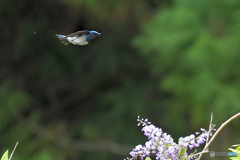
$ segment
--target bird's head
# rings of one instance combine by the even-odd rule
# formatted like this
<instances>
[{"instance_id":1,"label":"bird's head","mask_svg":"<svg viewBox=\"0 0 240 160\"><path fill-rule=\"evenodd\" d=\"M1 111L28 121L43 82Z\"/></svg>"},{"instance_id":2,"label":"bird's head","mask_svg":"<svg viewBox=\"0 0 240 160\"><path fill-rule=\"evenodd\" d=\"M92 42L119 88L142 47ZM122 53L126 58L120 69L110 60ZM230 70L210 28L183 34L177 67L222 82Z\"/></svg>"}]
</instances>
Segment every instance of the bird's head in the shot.
<instances>
[{"instance_id":1,"label":"bird's head","mask_svg":"<svg viewBox=\"0 0 240 160\"><path fill-rule=\"evenodd\" d=\"M97 36L101 36L101 33L100 33L96 31L90 31L90 34L93 34Z\"/></svg>"},{"instance_id":2,"label":"bird's head","mask_svg":"<svg viewBox=\"0 0 240 160\"><path fill-rule=\"evenodd\" d=\"M101 36L101 33L100 33L96 31L90 31L90 35L95 35L95 38L97 36Z\"/></svg>"},{"instance_id":3,"label":"bird's head","mask_svg":"<svg viewBox=\"0 0 240 160\"><path fill-rule=\"evenodd\" d=\"M89 41L97 37L97 36L101 36L101 33L100 33L96 31L90 31L88 36L87 36L86 40Z\"/></svg>"}]
</instances>

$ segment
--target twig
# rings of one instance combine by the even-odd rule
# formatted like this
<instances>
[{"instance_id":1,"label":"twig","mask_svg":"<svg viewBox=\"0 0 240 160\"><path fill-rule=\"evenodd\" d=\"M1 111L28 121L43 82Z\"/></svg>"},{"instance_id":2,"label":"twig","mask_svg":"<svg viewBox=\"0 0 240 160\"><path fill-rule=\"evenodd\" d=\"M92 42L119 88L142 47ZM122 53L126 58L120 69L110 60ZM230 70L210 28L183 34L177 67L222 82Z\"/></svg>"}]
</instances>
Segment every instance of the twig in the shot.
<instances>
[{"instance_id":1,"label":"twig","mask_svg":"<svg viewBox=\"0 0 240 160\"><path fill-rule=\"evenodd\" d=\"M210 135L210 131L211 131L213 127L212 123L213 119L213 113L211 113L211 118L209 127L209 131L208 136L206 141L206 145L209 140Z\"/></svg>"},{"instance_id":2,"label":"twig","mask_svg":"<svg viewBox=\"0 0 240 160\"><path fill-rule=\"evenodd\" d=\"M203 151L195 154L187 158L189 158L194 157L200 155L210 152L207 150L205 151Z\"/></svg>"},{"instance_id":3,"label":"twig","mask_svg":"<svg viewBox=\"0 0 240 160\"><path fill-rule=\"evenodd\" d=\"M214 134L208 143L206 143L205 148L204 146L203 152L208 150L209 147L213 141L222 129L229 123L233 120L238 117L240 117L240 112L230 118L222 124ZM199 160L200 160L203 155L204 154L201 154L198 159Z\"/></svg>"},{"instance_id":4,"label":"twig","mask_svg":"<svg viewBox=\"0 0 240 160\"><path fill-rule=\"evenodd\" d=\"M11 160L11 159L16 148L18 144L18 142L16 142L15 146L10 156L9 160Z\"/></svg>"},{"instance_id":5,"label":"twig","mask_svg":"<svg viewBox=\"0 0 240 160\"><path fill-rule=\"evenodd\" d=\"M210 133L212 129L213 113L211 113L211 117L210 122L208 134L206 142L204 149L205 149L208 143L210 135ZM200 152L200 157L199 155L198 160L200 160L200 158L201 158L203 154L208 153L208 150L206 151L203 150L203 152Z\"/></svg>"}]
</instances>

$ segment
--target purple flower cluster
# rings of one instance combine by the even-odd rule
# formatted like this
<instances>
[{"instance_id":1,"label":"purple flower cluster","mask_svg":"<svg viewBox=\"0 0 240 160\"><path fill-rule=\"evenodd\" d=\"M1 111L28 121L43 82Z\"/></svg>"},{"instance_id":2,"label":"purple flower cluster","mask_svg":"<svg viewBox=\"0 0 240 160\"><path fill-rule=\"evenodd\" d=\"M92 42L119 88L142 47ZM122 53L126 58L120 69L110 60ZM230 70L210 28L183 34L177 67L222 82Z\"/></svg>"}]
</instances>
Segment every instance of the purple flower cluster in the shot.
<instances>
[{"instance_id":1,"label":"purple flower cluster","mask_svg":"<svg viewBox=\"0 0 240 160\"><path fill-rule=\"evenodd\" d=\"M202 134L201 134L198 132L195 133L195 134L200 136L196 137L194 136L196 135L192 134L189 136L187 136L183 138L181 137L179 140L179 145L185 148L189 147L191 149L194 147L198 147L202 144L206 142L208 135L209 137L209 132L206 130L202 128L201 127ZM210 136L212 136L212 134L210 131Z\"/></svg>"},{"instance_id":2,"label":"purple flower cluster","mask_svg":"<svg viewBox=\"0 0 240 160\"><path fill-rule=\"evenodd\" d=\"M197 137L193 134L189 136L183 138L179 138L178 144L174 142L172 137L166 133L163 132L161 128L156 127L149 122L148 119L141 119L138 115L137 121L139 121L138 126L142 125L142 132L143 130L145 136L147 136L148 140L145 144L146 145L138 145L130 152L131 158L133 160L133 159L137 159L138 155L142 159L143 159L150 156L150 154L154 154L155 155L157 160L166 160L170 159L174 160L183 159L188 159L187 148L191 149L194 147L198 147L202 144L207 141L207 137L209 136L209 132L204 129L201 129L202 132L199 136L199 132L196 132Z\"/></svg>"}]
</instances>

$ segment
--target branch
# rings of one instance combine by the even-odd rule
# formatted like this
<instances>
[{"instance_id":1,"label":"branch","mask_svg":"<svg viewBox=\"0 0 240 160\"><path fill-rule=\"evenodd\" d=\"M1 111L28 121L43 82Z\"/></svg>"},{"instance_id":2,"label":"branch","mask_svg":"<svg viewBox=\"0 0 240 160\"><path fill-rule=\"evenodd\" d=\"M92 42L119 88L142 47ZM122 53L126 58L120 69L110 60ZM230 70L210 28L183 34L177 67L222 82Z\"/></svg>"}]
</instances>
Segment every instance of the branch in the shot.
<instances>
[{"instance_id":1,"label":"branch","mask_svg":"<svg viewBox=\"0 0 240 160\"><path fill-rule=\"evenodd\" d=\"M18 144L18 141L15 145L15 146L10 156L9 160L11 160L11 159L16 148Z\"/></svg>"},{"instance_id":2,"label":"branch","mask_svg":"<svg viewBox=\"0 0 240 160\"><path fill-rule=\"evenodd\" d=\"M119 155L123 155L124 156L128 155L130 150L132 150L132 146L129 145L119 144L112 141L97 141L75 140L69 138L65 136L58 133L58 131L57 131L53 134L55 135L54 137L50 137L46 136L48 132L53 132L53 130L49 131L49 129L45 129L48 127L43 127L40 125L33 124L27 121L24 117L20 115L21 120L25 123L30 131L39 137L43 139L47 139L47 140L52 142L55 143L55 144L65 148L71 148L82 151L86 151L103 152L107 152Z\"/></svg>"},{"instance_id":3,"label":"branch","mask_svg":"<svg viewBox=\"0 0 240 160\"><path fill-rule=\"evenodd\" d=\"M97 141L77 140L73 140L64 136L60 135L57 131L54 135L55 135L53 139L53 137L49 137L45 136L48 135L45 133L49 132L48 130L40 126L33 126L29 124L29 129L38 136L43 139L47 139L62 147L67 148L71 147L71 148L82 151L86 151L103 152L109 152L114 154L126 156L132 148L130 145L124 145L120 144L110 141Z\"/></svg>"},{"instance_id":4,"label":"branch","mask_svg":"<svg viewBox=\"0 0 240 160\"><path fill-rule=\"evenodd\" d=\"M77 140L79 141L74 141L70 144L74 147L74 149L90 151L100 152L101 151L109 152L120 155L127 155L132 148L133 147L131 147L127 145L121 145L114 142L108 141L93 141ZM64 143L63 144L64 146Z\"/></svg>"},{"instance_id":5,"label":"branch","mask_svg":"<svg viewBox=\"0 0 240 160\"><path fill-rule=\"evenodd\" d=\"M204 154L210 152L208 150L204 151L203 151L195 154L189 157L187 157L191 159L191 157L194 157L200 155L199 157Z\"/></svg>"},{"instance_id":6,"label":"branch","mask_svg":"<svg viewBox=\"0 0 240 160\"><path fill-rule=\"evenodd\" d=\"M208 150L209 147L213 141L222 129L229 123L233 120L239 117L240 117L240 112L230 118L220 126L216 132L214 134L208 143L206 143L205 148L204 146L203 152ZM198 159L199 160L200 160L203 155L204 154L201 154Z\"/></svg>"}]
</instances>

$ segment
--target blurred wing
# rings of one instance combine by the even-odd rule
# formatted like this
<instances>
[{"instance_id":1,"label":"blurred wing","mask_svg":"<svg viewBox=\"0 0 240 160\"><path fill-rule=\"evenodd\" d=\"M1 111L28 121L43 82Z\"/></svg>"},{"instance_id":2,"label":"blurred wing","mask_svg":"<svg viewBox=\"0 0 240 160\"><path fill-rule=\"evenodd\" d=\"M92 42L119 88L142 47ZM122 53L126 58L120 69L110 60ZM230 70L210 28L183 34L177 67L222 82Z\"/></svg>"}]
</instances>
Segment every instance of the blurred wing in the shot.
<instances>
[{"instance_id":1,"label":"blurred wing","mask_svg":"<svg viewBox=\"0 0 240 160\"><path fill-rule=\"evenodd\" d=\"M70 43L66 38L66 36L62 35L56 34L56 37L58 37L62 43L66 45L70 44Z\"/></svg>"},{"instance_id":2,"label":"blurred wing","mask_svg":"<svg viewBox=\"0 0 240 160\"><path fill-rule=\"evenodd\" d=\"M69 37L75 37L80 35L81 34L88 34L90 32L88 30L84 30L82 31L78 31L74 33L72 33L66 36L66 38Z\"/></svg>"}]
</instances>

